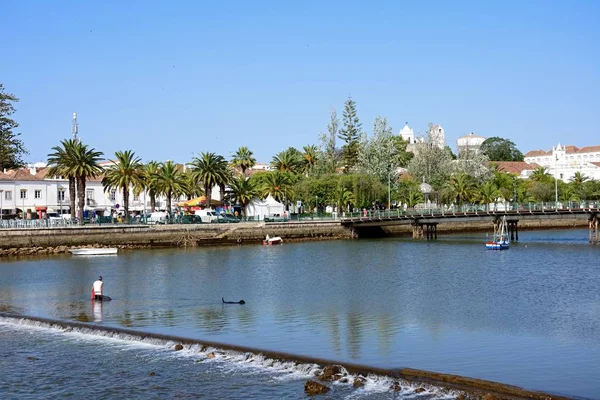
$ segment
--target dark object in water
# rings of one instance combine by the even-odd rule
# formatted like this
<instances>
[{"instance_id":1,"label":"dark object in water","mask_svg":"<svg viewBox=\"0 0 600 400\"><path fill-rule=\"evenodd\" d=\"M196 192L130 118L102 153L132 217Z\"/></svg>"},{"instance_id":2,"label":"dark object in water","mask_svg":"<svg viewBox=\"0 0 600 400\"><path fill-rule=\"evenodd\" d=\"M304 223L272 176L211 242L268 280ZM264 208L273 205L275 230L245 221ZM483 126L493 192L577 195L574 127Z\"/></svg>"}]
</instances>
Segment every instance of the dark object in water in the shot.
<instances>
[{"instance_id":1,"label":"dark object in water","mask_svg":"<svg viewBox=\"0 0 600 400\"><path fill-rule=\"evenodd\" d=\"M101 295L101 297L99 298L94 298L91 300L102 301L110 301L113 299L110 297L105 295Z\"/></svg>"},{"instance_id":2,"label":"dark object in water","mask_svg":"<svg viewBox=\"0 0 600 400\"><path fill-rule=\"evenodd\" d=\"M243 304L241 305L245 304L245 301L243 300L239 300L241 301L235 302L225 301L223 297L222 299L222 303L225 304Z\"/></svg>"}]
</instances>

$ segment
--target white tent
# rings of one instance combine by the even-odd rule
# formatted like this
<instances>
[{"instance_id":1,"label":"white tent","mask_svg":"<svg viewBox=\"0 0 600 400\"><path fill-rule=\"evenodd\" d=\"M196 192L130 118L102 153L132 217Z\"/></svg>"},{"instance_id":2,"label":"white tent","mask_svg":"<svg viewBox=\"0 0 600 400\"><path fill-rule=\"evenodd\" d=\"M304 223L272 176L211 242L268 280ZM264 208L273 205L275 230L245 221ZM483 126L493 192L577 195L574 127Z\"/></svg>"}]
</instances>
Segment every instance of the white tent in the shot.
<instances>
[{"instance_id":1,"label":"white tent","mask_svg":"<svg viewBox=\"0 0 600 400\"><path fill-rule=\"evenodd\" d=\"M283 204L276 201L273 197L269 195L266 199L254 198L246 207L245 212L246 216L250 217L254 217L258 220L263 220L265 216L270 216L277 215L282 216L284 212L285 208Z\"/></svg>"}]
</instances>

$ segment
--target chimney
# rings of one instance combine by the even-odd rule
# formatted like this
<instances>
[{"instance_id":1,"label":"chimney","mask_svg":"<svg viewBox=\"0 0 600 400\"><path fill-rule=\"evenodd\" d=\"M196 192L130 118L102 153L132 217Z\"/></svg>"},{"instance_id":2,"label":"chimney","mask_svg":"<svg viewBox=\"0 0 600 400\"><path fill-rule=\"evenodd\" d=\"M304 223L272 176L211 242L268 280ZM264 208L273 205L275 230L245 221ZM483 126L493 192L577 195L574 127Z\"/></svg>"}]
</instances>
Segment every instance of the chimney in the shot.
<instances>
[{"instance_id":1,"label":"chimney","mask_svg":"<svg viewBox=\"0 0 600 400\"><path fill-rule=\"evenodd\" d=\"M34 165L30 165L29 167L30 173L31 175L35 175L37 173L36 168Z\"/></svg>"}]
</instances>

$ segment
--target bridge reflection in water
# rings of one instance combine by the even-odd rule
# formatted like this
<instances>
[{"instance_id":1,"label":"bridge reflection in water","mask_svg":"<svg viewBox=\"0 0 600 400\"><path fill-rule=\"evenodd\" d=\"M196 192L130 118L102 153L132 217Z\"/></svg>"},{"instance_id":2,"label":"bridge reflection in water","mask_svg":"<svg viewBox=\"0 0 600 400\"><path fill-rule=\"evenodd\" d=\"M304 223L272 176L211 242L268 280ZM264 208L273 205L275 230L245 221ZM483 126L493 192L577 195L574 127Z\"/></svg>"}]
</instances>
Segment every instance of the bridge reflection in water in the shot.
<instances>
[{"instance_id":1,"label":"bridge reflection in water","mask_svg":"<svg viewBox=\"0 0 600 400\"><path fill-rule=\"evenodd\" d=\"M411 225L414 239L437 239L437 230L438 224L444 224L478 222L490 222L496 229L502 217L506 217L507 226L511 241L518 241L518 222L522 220L570 220L575 219L588 221L589 233L589 242L595 244L600 242L599 228L600 212L600 204L596 202L585 202L565 205L559 203L532 203L521 205L502 206L502 210L487 210L480 207L445 207L409 210L372 211L350 214L341 219L341 224L353 231L353 237L383 237L388 235L385 228L394 226Z\"/></svg>"}]
</instances>

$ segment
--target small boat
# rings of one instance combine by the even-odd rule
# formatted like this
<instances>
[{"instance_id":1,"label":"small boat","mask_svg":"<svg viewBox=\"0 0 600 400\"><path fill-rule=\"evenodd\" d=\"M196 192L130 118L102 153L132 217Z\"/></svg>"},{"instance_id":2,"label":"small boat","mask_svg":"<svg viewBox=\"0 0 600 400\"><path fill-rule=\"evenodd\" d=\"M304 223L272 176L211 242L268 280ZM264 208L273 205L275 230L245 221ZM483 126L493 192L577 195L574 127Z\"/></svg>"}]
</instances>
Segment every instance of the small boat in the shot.
<instances>
[{"instance_id":1,"label":"small boat","mask_svg":"<svg viewBox=\"0 0 600 400\"><path fill-rule=\"evenodd\" d=\"M510 241L508 237L508 234L506 230L506 217L504 216L499 226L495 232L493 236L493 240L486 242L486 249L491 250L502 250L509 249L510 245Z\"/></svg>"},{"instance_id":2,"label":"small boat","mask_svg":"<svg viewBox=\"0 0 600 400\"><path fill-rule=\"evenodd\" d=\"M68 250L74 255L110 255L117 254L118 250L118 248L73 248Z\"/></svg>"},{"instance_id":3,"label":"small boat","mask_svg":"<svg viewBox=\"0 0 600 400\"><path fill-rule=\"evenodd\" d=\"M282 244L282 238L277 236L278 237L270 237L267 234L265 240L263 240L263 245L269 245Z\"/></svg>"}]
</instances>

